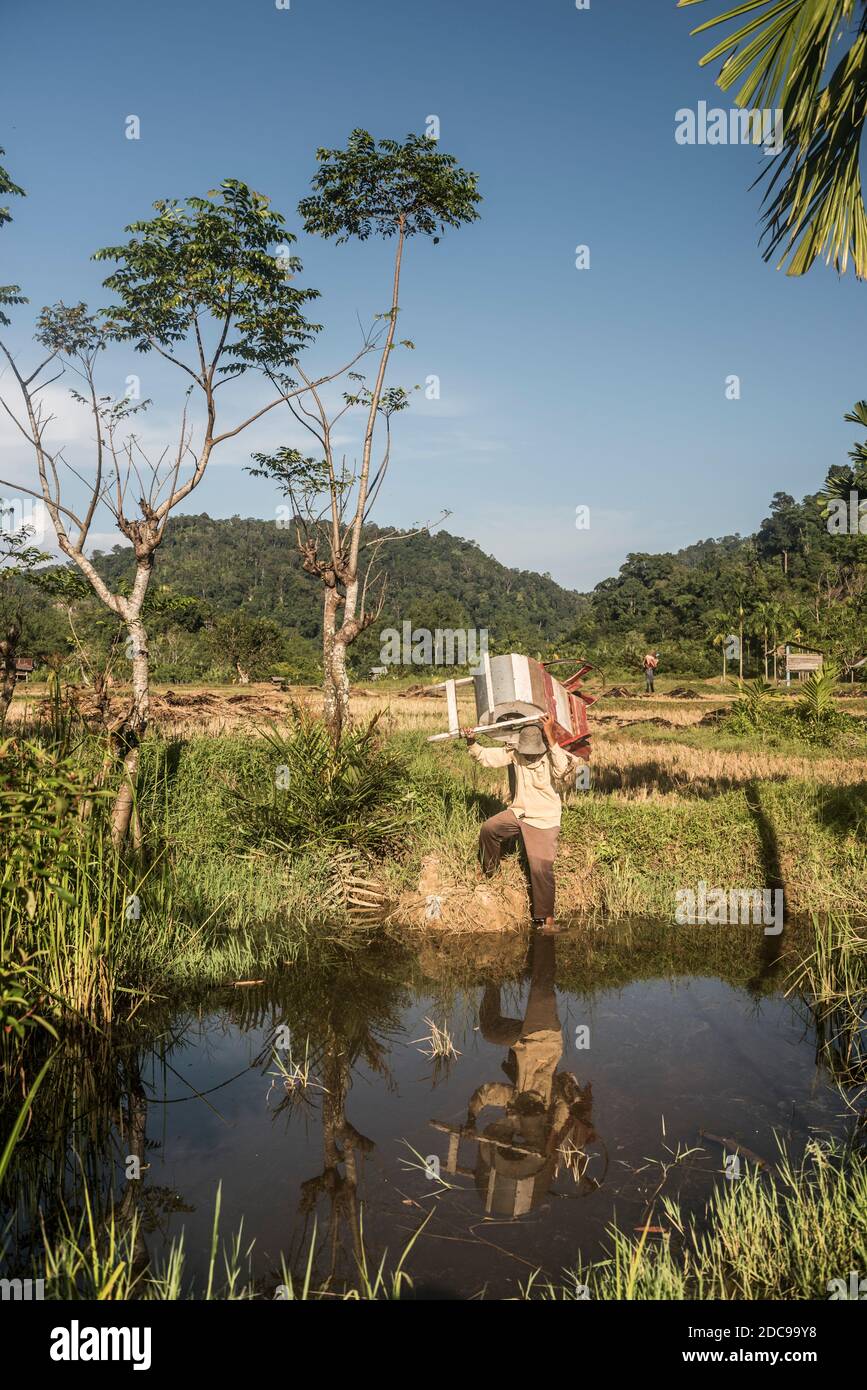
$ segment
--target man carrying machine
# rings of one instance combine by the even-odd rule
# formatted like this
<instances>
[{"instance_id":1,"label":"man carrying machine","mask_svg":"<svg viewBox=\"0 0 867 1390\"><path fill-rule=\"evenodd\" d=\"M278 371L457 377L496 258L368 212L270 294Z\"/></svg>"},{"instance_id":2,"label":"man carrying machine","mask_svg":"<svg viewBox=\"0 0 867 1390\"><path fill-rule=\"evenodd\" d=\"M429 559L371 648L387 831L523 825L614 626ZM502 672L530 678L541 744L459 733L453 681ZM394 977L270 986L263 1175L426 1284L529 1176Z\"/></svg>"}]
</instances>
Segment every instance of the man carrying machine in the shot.
<instances>
[{"instance_id":1,"label":"man carrying machine","mask_svg":"<svg viewBox=\"0 0 867 1390\"><path fill-rule=\"evenodd\" d=\"M554 864L559 839L562 810L561 798L555 783L566 783L580 765L580 760L557 744L553 717L549 715L538 723L521 728L515 748L482 748L471 729L462 729L470 756L485 767L509 767L511 800L506 810L487 819L479 830L479 858L482 872L490 877L499 866L504 846L521 835L529 867L533 921L545 935L558 931L554 916L555 885Z\"/></svg>"},{"instance_id":2,"label":"man carrying machine","mask_svg":"<svg viewBox=\"0 0 867 1390\"><path fill-rule=\"evenodd\" d=\"M504 846L521 836L529 867L533 922L547 935L557 931L554 916L554 866L562 814L561 794L575 779L576 770L589 758L590 735L586 710L597 698L579 689L583 675L594 668L580 660L578 668L563 684L552 676L547 666L568 664L558 658L546 663L515 653L493 656L485 652L480 670L466 678L446 680L428 689L447 695L449 731L429 736L429 743L464 737L471 757L485 767L509 769L510 797L508 809L486 820L481 827L479 841L480 873L490 877L499 865ZM472 728L460 726L456 688L467 683L473 685L478 723ZM480 732L507 746L483 749L475 740Z\"/></svg>"}]
</instances>

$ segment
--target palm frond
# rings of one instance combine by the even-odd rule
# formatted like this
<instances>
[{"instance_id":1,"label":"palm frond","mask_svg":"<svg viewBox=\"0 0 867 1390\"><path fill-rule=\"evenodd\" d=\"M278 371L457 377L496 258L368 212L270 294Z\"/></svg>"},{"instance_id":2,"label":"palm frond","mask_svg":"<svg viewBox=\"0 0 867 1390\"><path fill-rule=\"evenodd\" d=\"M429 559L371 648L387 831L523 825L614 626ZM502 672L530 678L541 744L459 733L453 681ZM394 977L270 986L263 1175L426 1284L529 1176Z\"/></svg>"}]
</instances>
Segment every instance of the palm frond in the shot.
<instances>
[{"instance_id":1,"label":"palm frond","mask_svg":"<svg viewBox=\"0 0 867 1390\"><path fill-rule=\"evenodd\" d=\"M780 108L783 121L783 151L759 178L768 180L763 205L764 259L774 258L793 275L802 275L821 257L843 274L851 262L858 278L867 278L867 224L860 170L860 152L867 110L867 5L864 0L748 0L698 25L695 35L730 23L736 26L700 59L702 66L722 59L716 85L726 92L741 83L733 98L738 107ZM678 0L681 7L705 0ZM841 43L846 50L833 62Z\"/></svg>"},{"instance_id":2,"label":"palm frond","mask_svg":"<svg viewBox=\"0 0 867 1390\"><path fill-rule=\"evenodd\" d=\"M821 723L833 708L833 698L840 675L836 667L829 662L822 671L814 671L807 680L803 682L800 703L804 716L816 723Z\"/></svg>"}]
</instances>

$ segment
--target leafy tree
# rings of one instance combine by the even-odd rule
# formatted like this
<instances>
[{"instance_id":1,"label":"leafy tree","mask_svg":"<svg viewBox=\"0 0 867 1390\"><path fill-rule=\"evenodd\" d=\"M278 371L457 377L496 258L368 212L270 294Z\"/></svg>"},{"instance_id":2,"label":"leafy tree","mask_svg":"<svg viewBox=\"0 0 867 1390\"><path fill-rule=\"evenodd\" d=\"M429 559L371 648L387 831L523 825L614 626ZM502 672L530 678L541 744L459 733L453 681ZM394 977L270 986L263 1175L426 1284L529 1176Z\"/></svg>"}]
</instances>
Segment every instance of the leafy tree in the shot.
<instances>
[{"instance_id":1,"label":"leafy tree","mask_svg":"<svg viewBox=\"0 0 867 1390\"><path fill-rule=\"evenodd\" d=\"M769 659L773 659L773 678L777 680L777 662L776 649L782 631L783 615L782 606L777 602L766 599L757 606L752 616L751 629L762 638L763 654L764 680L769 681Z\"/></svg>"},{"instance_id":2,"label":"leafy tree","mask_svg":"<svg viewBox=\"0 0 867 1390\"><path fill-rule=\"evenodd\" d=\"M34 529L26 526L13 531L3 528L4 516L0 509L0 729L4 723L15 689L17 677L17 659L22 629L21 586L17 581L32 576L39 565L49 560L49 556L30 544Z\"/></svg>"},{"instance_id":3,"label":"leafy tree","mask_svg":"<svg viewBox=\"0 0 867 1390\"><path fill-rule=\"evenodd\" d=\"M857 441L849 453L851 465L832 465L828 471L822 496L830 503L842 501L848 504L854 493L857 511L863 498L867 498L867 441ZM853 410L844 415L844 421L867 428L867 401L856 402ZM833 508L826 504L824 513L827 517Z\"/></svg>"},{"instance_id":4,"label":"leafy tree","mask_svg":"<svg viewBox=\"0 0 867 1390\"><path fill-rule=\"evenodd\" d=\"M727 615L719 609L711 610L705 615L704 622L707 635L714 647L720 647L722 655L722 680L727 681L728 667L726 645L730 631L730 624Z\"/></svg>"},{"instance_id":5,"label":"leafy tree","mask_svg":"<svg viewBox=\"0 0 867 1390\"><path fill-rule=\"evenodd\" d=\"M788 576L790 552L799 548L803 534L800 522L799 510L794 498L783 492L776 492L771 501L771 516L762 522L757 540L758 554L766 556L772 554L780 557L783 574Z\"/></svg>"},{"instance_id":6,"label":"leafy tree","mask_svg":"<svg viewBox=\"0 0 867 1390\"><path fill-rule=\"evenodd\" d=\"M112 821L115 844L123 843L131 822L140 743L148 727L150 667L144 603L169 514L200 484L214 451L282 403L332 377L299 385L292 375L300 355L318 330L303 314L316 292L289 283L301 268L297 257L274 252L275 243L291 243L282 216L271 208L268 199L237 180L225 180L213 196L156 202L155 217L128 225L129 241L97 251L95 259L117 263L104 283L116 299L96 317L82 304L43 309L37 324L37 340L49 355L35 371L25 376L5 343L0 346L20 390L26 416L20 425L35 450L40 491L61 548L89 582L100 600L127 628L132 666L132 698L125 716L113 726L114 747L123 770ZM97 374L104 350L111 341L131 343L139 353L156 352L178 369L189 384L175 442L152 459L131 424L148 402L113 401L98 391ZM63 445L49 444L51 418L42 411L37 397L46 373L59 367L82 383L71 394L92 416L95 440L94 479L83 511L73 512L61 492ZM127 590L109 588L85 550L99 506L105 506L132 547L135 573ZM224 388L252 371L269 383L268 398L249 415L219 427ZM205 412L203 439L195 447L187 402L193 392ZM138 516L126 509L130 486L138 500Z\"/></svg>"},{"instance_id":7,"label":"leafy tree","mask_svg":"<svg viewBox=\"0 0 867 1390\"><path fill-rule=\"evenodd\" d=\"M340 243L371 238L394 239L391 297L373 383L358 377L358 388L346 394L337 416L331 417L317 391L305 421L322 452L307 458L296 450L282 450L273 456L257 456L258 470L280 483L302 520L297 537L307 571L319 577L323 586L323 661L325 718L335 742L350 722L347 649L382 610L382 590L371 586L371 567L361 574L362 533L390 462L390 418L407 404L405 391L384 388L389 359L395 345L403 255L408 239L421 235L438 242L446 227L456 228L477 218L477 179L426 137L411 134L401 143L391 140L376 141L365 129L353 130L344 149L320 149L312 194L298 204L306 231ZM347 409L358 406L367 414L357 475L336 459L333 447L333 426ZM371 473L377 423L384 425L386 439L379 467Z\"/></svg>"},{"instance_id":8,"label":"leafy tree","mask_svg":"<svg viewBox=\"0 0 867 1390\"><path fill-rule=\"evenodd\" d=\"M24 190L13 181L4 166L0 165L0 198L4 198L11 196L21 197L26 196ZM28 302L22 294L18 285L0 286L0 305L12 306ZM12 220L12 216L7 205L0 204L0 227ZM1 308L0 311L0 326L8 326L10 321ZM0 147L0 158L6 153Z\"/></svg>"},{"instance_id":9,"label":"leafy tree","mask_svg":"<svg viewBox=\"0 0 867 1390\"><path fill-rule=\"evenodd\" d=\"M283 650L284 636L279 626L268 618L254 617L241 612L218 615L208 627L208 644L214 656L236 673L238 684L248 684L251 678L266 675Z\"/></svg>"}]
</instances>

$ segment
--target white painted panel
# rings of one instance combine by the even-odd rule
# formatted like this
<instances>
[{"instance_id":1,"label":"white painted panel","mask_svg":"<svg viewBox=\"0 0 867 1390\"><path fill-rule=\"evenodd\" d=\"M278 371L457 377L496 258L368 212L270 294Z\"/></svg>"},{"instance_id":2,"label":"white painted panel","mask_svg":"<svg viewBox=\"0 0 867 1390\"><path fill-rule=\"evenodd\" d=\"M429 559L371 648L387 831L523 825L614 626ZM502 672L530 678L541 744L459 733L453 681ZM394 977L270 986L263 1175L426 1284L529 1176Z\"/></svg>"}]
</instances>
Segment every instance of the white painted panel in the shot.
<instances>
[{"instance_id":1,"label":"white painted panel","mask_svg":"<svg viewBox=\"0 0 867 1390\"><path fill-rule=\"evenodd\" d=\"M512 662L514 677L514 686L516 698L526 703L533 704L533 695L528 657L515 654L512 658Z\"/></svg>"},{"instance_id":2,"label":"white painted panel","mask_svg":"<svg viewBox=\"0 0 867 1390\"><path fill-rule=\"evenodd\" d=\"M561 685L554 683L553 690L555 701L556 717L558 722L566 728L571 730L572 726L571 712L567 693Z\"/></svg>"},{"instance_id":3,"label":"white painted panel","mask_svg":"<svg viewBox=\"0 0 867 1390\"><path fill-rule=\"evenodd\" d=\"M450 731L455 731L459 728L458 715L458 710L455 683L454 679L445 681L448 713L448 726Z\"/></svg>"}]
</instances>

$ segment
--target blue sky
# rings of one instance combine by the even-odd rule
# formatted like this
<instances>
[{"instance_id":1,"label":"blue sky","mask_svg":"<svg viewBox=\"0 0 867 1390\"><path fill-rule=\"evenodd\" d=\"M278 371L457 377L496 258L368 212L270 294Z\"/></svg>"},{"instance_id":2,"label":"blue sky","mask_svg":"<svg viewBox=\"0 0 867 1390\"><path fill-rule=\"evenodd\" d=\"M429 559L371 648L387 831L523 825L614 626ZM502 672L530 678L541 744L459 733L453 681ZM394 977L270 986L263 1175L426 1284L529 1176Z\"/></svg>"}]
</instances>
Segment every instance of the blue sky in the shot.
<instances>
[{"instance_id":1,"label":"blue sky","mask_svg":"<svg viewBox=\"0 0 867 1390\"><path fill-rule=\"evenodd\" d=\"M438 115L441 146L480 175L481 221L431 244L410 244L401 299L401 333L417 345L394 363L394 380L409 385L439 376L440 400L417 396L397 424L393 467L377 508L380 522L408 527L450 510L448 530L472 538L507 564L548 572L567 586L585 589L617 570L629 550L669 550L707 536L755 530L774 491L814 491L853 441L842 413L863 395L863 287L821 266L797 280L763 263L758 248L759 192L749 186L767 157L751 147L677 145L674 134L678 108L730 104L697 63L708 44L688 31L723 0L679 11L672 0L594 0L580 12L571 0L292 0L288 11L267 0L153 0L142 7L91 0L83 8L51 1L17 6L1 20L7 56L0 102L0 136L8 169L28 193L0 235L0 282L20 282L35 307L60 299L105 303L93 250L120 240L124 224L147 213L154 198L204 193L226 177L239 177L269 195L298 235L304 282L322 290L314 316L326 325L313 364L332 366L358 342L358 323L387 308L389 252L376 244L339 247L302 234L294 208L309 187L316 147L343 144L353 126L399 138ZM185 509L272 517L279 499L267 483L244 473L250 451L300 439L276 415L226 449ZM122 350L108 364L107 392L121 394L127 373L141 374L152 446L172 439L182 389L155 361ZM87 431L54 401L71 459L87 468ZM31 464L3 424L4 475L32 481ZM27 359L30 311L17 311L9 340ZM578 244L590 246L590 270L574 268ZM725 379L740 377L741 399L726 400ZM574 527L578 505L590 506L590 529ZM126 118L140 117L141 139L125 138ZM255 393L246 383L237 400L238 419Z\"/></svg>"}]
</instances>

